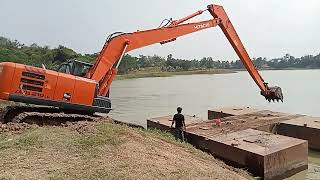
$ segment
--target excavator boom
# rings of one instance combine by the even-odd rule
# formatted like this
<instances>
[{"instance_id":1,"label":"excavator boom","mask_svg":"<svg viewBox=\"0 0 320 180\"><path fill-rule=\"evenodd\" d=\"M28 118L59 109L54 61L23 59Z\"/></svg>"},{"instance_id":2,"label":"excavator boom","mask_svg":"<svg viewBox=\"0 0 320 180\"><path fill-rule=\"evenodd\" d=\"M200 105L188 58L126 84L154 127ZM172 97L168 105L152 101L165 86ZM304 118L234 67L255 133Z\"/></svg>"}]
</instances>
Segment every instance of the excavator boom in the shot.
<instances>
[{"instance_id":1,"label":"excavator boom","mask_svg":"<svg viewBox=\"0 0 320 180\"><path fill-rule=\"evenodd\" d=\"M105 96L109 90L112 79L116 74L118 68L113 68L115 63L119 65L124 54L132 50L158 43L165 44L173 41L182 36L195 32L214 27L218 25L222 30L225 35L247 70L259 88L263 96L269 101L274 100L279 101L279 100L283 101L282 91L280 87L268 87L268 83L265 82L254 65L248 54L237 33L226 13L222 6L214 5L209 5L205 11L201 10L181 19L173 21L167 26L161 27L160 28L130 33L125 33L109 38L106 42L94 65L87 74L86 77L100 82L99 95ZM214 19L199 22L183 24L186 21L205 12L207 10L210 12Z\"/></svg>"},{"instance_id":2,"label":"excavator boom","mask_svg":"<svg viewBox=\"0 0 320 180\"><path fill-rule=\"evenodd\" d=\"M248 54L237 33L226 13L222 6L214 5L210 5L209 4L208 9L212 16L215 18L221 19L219 25L225 35L235 51L241 60L247 70L261 91L261 95L262 95L269 101L273 100L279 101L280 99L283 103L283 96L281 88L276 86L274 87L268 87L268 83L265 82L254 65Z\"/></svg>"}]
</instances>

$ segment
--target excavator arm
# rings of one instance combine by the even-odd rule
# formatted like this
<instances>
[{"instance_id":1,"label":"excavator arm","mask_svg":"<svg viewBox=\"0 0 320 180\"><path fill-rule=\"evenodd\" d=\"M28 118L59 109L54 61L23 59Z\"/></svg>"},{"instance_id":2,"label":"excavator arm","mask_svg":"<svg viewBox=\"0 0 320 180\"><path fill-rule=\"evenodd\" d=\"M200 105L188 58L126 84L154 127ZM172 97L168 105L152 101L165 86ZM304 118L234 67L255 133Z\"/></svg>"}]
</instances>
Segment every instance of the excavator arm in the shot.
<instances>
[{"instance_id":1,"label":"excavator arm","mask_svg":"<svg viewBox=\"0 0 320 180\"><path fill-rule=\"evenodd\" d=\"M275 100L279 101L280 99L283 103L283 96L282 91L280 87L268 87L268 83L265 82L254 65L248 54L237 33L226 13L222 6L213 5L209 5L208 8L209 11L214 18L220 19L220 21L219 25L223 32L241 60L247 70L261 91L261 95L263 95L268 101Z\"/></svg>"},{"instance_id":2,"label":"excavator arm","mask_svg":"<svg viewBox=\"0 0 320 180\"><path fill-rule=\"evenodd\" d=\"M158 43L164 44L176 40L176 38L212 27L219 26L222 30L251 76L260 89L263 96L270 101L272 100L283 101L283 95L280 87L268 87L268 84L263 79L255 67L243 45L232 24L222 6L214 5L209 5L207 9L198 11L197 12L179 20L173 21L168 25L154 29L129 33L121 33L114 36L110 36L107 40L95 63L85 76L85 77L98 81L99 85L98 95L102 96L106 96L109 90L111 83L117 72L118 67L124 54L132 50ZM182 23L204 12L208 10L214 18L210 20L183 24Z\"/></svg>"}]
</instances>

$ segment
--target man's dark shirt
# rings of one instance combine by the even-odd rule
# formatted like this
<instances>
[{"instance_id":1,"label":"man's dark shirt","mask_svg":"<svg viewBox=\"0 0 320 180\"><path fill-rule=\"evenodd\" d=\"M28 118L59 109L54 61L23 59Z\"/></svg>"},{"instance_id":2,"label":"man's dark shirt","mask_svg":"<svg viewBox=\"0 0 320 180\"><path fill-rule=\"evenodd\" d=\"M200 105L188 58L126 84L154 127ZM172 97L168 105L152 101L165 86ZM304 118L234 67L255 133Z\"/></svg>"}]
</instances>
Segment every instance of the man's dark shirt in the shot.
<instances>
[{"instance_id":1,"label":"man's dark shirt","mask_svg":"<svg viewBox=\"0 0 320 180\"><path fill-rule=\"evenodd\" d=\"M184 115L180 114L175 114L173 118L173 120L175 123L175 128L179 128L183 127L185 119L184 120Z\"/></svg>"}]
</instances>

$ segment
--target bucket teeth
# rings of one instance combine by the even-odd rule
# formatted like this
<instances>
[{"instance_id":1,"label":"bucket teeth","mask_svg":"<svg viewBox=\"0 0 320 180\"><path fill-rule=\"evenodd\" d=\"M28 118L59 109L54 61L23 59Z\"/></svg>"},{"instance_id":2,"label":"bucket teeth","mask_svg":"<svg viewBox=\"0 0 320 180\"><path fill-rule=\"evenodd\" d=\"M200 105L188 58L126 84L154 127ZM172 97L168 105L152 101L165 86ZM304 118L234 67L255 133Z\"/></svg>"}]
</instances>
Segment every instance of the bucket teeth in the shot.
<instances>
[{"instance_id":1,"label":"bucket teeth","mask_svg":"<svg viewBox=\"0 0 320 180\"><path fill-rule=\"evenodd\" d=\"M274 103L275 101L279 102L279 101L283 102L283 96L282 89L280 87L276 86L274 87L268 87L266 92L261 92L261 96L262 94L266 99L267 100L270 102L271 102L271 99Z\"/></svg>"}]
</instances>

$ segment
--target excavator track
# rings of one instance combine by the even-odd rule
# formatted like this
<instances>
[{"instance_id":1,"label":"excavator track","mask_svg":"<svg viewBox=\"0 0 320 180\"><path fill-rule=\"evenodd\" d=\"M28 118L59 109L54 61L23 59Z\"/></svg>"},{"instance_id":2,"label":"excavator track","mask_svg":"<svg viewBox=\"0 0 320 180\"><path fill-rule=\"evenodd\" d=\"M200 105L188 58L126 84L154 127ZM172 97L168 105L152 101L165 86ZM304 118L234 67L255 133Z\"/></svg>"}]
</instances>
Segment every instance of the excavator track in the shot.
<instances>
[{"instance_id":1,"label":"excavator track","mask_svg":"<svg viewBox=\"0 0 320 180\"><path fill-rule=\"evenodd\" d=\"M24 123L42 125L60 125L67 122L84 121L92 121L100 117L99 116L93 115L78 114L78 112L70 112L63 111L57 108L46 107L28 106L7 106L0 111L0 117L1 123L5 124L8 123Z\"/></svg>"}]
</instances>

